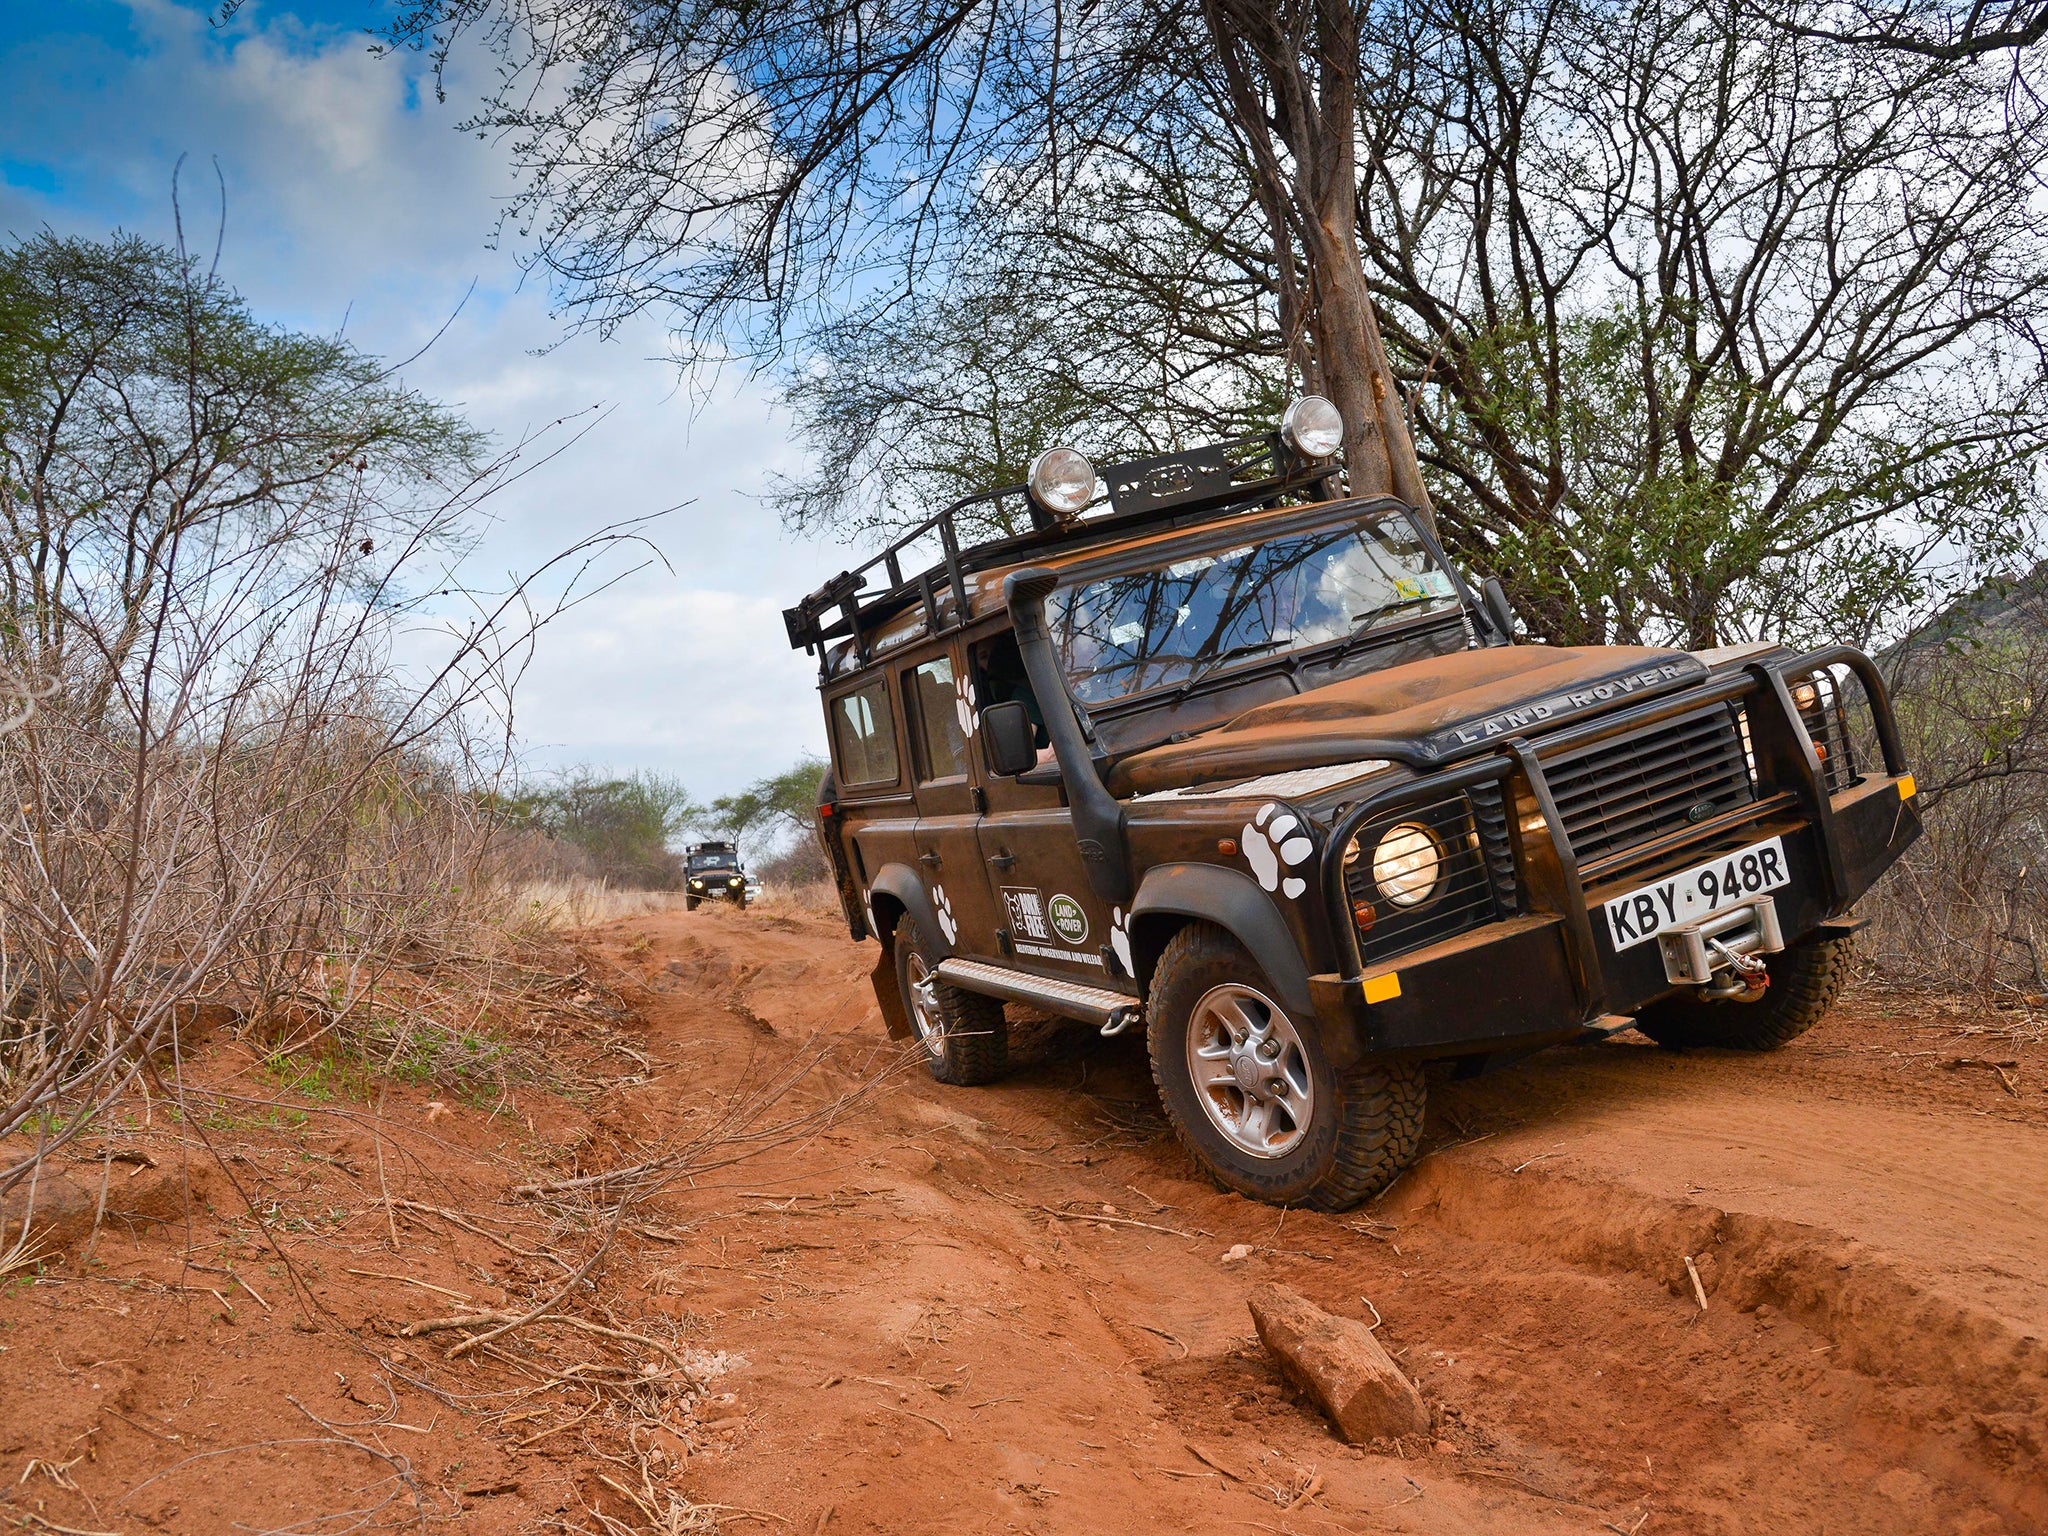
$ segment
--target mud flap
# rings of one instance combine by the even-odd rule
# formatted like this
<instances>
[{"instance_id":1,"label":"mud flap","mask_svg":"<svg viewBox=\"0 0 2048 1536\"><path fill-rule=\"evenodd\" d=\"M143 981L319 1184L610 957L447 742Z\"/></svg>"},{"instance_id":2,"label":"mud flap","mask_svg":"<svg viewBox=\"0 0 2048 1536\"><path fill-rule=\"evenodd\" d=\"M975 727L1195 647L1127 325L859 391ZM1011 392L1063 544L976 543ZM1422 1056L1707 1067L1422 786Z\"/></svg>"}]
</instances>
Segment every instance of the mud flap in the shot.
<instances>
[{"instance_id":1,"label":"mud flap","mask_svg":"<svg viewBox=\"0 0 2048 1536\"><path fill-rule=\"evenodd\" d=\"M871 975L872 986L889 1036L893 1039L902 1040L911 1038L913 1030L897 986L892 931L879 945L879 957Z\"/></svg>"}]
</instances>

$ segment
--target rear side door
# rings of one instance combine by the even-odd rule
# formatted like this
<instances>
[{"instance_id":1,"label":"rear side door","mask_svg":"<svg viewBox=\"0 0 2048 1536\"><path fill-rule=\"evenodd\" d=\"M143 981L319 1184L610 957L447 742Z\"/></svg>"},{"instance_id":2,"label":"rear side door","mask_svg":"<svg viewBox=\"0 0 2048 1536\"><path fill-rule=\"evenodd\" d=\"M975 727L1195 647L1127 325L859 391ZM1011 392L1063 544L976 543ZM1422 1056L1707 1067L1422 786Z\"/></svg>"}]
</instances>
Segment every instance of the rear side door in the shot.
<instances>
[{"instance_id":1,"label":"rear side door","mask_svg":"<svg viewBox=\"0 0 2048 1536\"><path fill-rule=\"evenodd\" d=\"M887 673L873 672L847 687L827 694L826 711L843 828L842 837L856 887L863 897L884 865L900 862L916 869L916 806L900 735L900 722Z\"/></svg>"},{"instance_id":2,"label":"rear side door","mask_svg":"<svg viewBox=\"0 0 2048 1536\"><path fill-rule=\"evenodd\" d=\"M997 917L984 871L979 836L980 796L969 748L975 725L970 699L957 674L955 653L949 648L899 672L907 721L918 815L915 832L918 861L941 932L937 936L959 954L986 958L998 955L996 944Z\"/></svg>"}]
</instances>

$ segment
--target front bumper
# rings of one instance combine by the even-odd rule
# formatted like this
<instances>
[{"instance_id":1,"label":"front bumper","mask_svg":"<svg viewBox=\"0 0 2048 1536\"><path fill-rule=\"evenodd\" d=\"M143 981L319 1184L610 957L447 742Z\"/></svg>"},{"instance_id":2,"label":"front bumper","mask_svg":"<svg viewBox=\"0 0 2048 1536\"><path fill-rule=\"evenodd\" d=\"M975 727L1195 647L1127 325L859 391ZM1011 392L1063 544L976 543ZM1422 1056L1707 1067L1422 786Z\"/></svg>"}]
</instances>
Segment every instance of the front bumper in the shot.
<instances>
[{"instance_id":1,"label":"front bumper","mask_svg":"<svg viewBox=\"0 0 2048 1536\"><path fill-rule=\"evenodd\" d=\"M1468 1054L1533 1047L1568 1039L1603 1017L1630 1014L1673 988L1655 942L1616 952L1600 906L1656 874L1698 862L1702 840L1782 838L1791 878L1773 897L1786 943L1847 925L1842 916L1919 835L1920 823L1888 698L1868 658L1846 648L1831 648L1777 663L1761 663L1541 740L1512 739L1500 752L1371 796L1339 817L1326 846L1324 896L1341 970L1308 978L1327 1049L1338 1065L1379 1054ZM1745 707L1756 778L1756 800L1677 842L1667 860L1650 871L1634 857L1624 878L1586 889L1545 778L1544 762L1563 752L1650 728L1705 706L1737 700ZM1508 806L1533 804L1544 814L1541 832L1510 828L1522 912L1375 964L1364 961L1337 850L1372 823L1452 793L1497 784ZM1861 681L1885 766L1833 791L1786 681L1831 666L1847 667Z\"/></svg>"}]
</instances>

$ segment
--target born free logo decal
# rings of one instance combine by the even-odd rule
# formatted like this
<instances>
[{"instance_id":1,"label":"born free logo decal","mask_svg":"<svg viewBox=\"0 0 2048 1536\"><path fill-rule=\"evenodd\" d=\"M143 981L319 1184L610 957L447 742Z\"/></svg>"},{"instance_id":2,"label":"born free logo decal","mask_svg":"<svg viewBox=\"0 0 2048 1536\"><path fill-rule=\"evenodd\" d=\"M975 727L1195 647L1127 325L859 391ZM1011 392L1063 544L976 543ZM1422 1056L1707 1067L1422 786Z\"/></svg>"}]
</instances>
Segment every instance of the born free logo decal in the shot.
<instances>
[{"instance_id":1,"label":"born free logo decal","mask_svg":"<svg viewBox=\"0 0 2048 1536\"><path fill-rule=\"evenodd\" d=\"M1070 896L1056 893L1047 904L1048 917L1055 932L1061 940L1069 944L1080 945L1087 940L1089 929L1088 918L1080 903Z\"/></svg>"}]
</instances>

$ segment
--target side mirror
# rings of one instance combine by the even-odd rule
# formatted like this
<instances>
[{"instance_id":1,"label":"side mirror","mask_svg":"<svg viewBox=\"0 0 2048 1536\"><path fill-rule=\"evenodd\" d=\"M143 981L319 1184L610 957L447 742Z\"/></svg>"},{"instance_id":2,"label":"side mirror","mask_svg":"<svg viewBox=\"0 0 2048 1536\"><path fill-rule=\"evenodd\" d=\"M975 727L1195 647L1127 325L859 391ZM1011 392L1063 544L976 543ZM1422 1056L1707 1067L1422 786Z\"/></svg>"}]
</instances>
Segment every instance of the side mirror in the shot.
<instances>
[{"instance_id":1,"label":"side mirror","mask_svg":"<svg viewBox=\"0 0 2048 1536\"><path fill-rule=\"evenodd\" d=\"M1037 754L1034 725L1024 703L1012 700L987 705L980 712L980 726L990 772L1002 777L1015 777L1037 766Z\"/></svg>"},{"instance_id":2,"label":"side mirror","mask_svg":"<svg viewBox=\"0 0 2048 1536\"><path fill-rule=\"evenodd\" d=\"M1513 643L1515 616L1504 589L1498 578L1489 576L1483 581L1482 594L1487 616L1492 626L1504 642Z\"/></svg>"}]
</instances>

